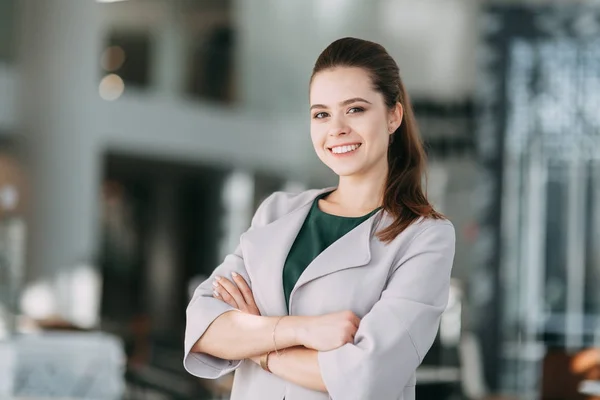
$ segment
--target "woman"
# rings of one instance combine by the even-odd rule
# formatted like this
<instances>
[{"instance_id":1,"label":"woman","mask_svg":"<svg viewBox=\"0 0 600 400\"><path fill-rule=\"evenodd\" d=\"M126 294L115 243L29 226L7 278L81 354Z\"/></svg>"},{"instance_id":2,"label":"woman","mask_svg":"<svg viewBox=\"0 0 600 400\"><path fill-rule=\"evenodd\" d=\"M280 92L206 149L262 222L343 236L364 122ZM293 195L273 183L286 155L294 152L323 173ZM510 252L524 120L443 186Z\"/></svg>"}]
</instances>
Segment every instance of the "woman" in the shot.
<instances>
[{"instance_id":1,"label":"woman","mask_svg":"<svg viewBox=\"0 0 600 400\"><path fill-rule=\"evenodd\" d=\"M232 399L288 400L415 399L415 372L436 336L440 317L447 303L455 240L453 226L429 204L421 185L425 156L409 100L400 78L397 64L379 44L345 37L330 44L317 59L310 83L311 138L318 157L340 177L338 187L296 194L274 193L261 204L239 246L196 291L188 307L184 365L191 374L206 378L217 378L236 369Z\"/></svg>"}]
</instances>

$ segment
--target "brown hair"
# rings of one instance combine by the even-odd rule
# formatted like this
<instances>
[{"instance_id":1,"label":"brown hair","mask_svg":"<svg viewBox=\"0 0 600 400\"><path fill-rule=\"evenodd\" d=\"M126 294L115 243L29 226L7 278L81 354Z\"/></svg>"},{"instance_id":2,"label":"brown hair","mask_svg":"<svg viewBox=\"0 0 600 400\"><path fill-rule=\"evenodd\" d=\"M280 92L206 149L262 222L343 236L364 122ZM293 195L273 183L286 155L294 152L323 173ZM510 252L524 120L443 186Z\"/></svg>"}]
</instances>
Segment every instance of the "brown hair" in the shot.
<instances>
[{"instance_id":1,"label":"brown hair","mask_svg":"<svg viewBox=\"0 0 600 400\"><path fill-rule=\"evenodd\" d=\"M312 72L311 82L315 75L321 71L339 67L355 67L364 69L371 77L375 90L383 95L386 104L391 110L399 101L404 111L401 124L391 137L388 152L388 172L383 201L383 209L394 217L393 223L379 232L378 236L381 241L389 242L420 217L441 219L445 217L436 211L429 202L422 186L422 178L426 171L426 156L410 100L400 77L398 65L382 45L369 41L349 37L335 40L319 55Z\"/></svg>"}]
</instances>

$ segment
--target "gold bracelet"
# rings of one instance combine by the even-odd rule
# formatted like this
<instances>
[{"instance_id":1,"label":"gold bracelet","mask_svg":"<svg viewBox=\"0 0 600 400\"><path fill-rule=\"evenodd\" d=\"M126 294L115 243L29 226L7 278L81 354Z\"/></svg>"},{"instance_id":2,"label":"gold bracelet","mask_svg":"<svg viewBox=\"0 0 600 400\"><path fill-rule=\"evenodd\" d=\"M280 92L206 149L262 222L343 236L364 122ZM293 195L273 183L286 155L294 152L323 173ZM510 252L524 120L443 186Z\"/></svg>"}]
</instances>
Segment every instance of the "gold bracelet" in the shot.
<instances>
[{"instance_id":1,"label":"gold bracelet","mask_svg":"<svg viewBox=\"0 0 600 400\"><path fill-rule=\"evenodd\" d=\"M277 321L273 329L273 333L272 334L275 350L275 351L278 356L280 355L277 346L275 336L276 329L279 323L284 317L285 316L281 316Z\"/></svg>"},{"instance_id":2,"label":"gold bracelet","mask_svg":"<svg viewBox=\"0 0 600 400\"><path fill-rule=\"evenodd\" d=\"M271 373L271 369L270 371L268 364L268 359L269 355L273 352L269 351L260 358L260 365L262 369L270 373Z\"/></svg>"}]
</instances>

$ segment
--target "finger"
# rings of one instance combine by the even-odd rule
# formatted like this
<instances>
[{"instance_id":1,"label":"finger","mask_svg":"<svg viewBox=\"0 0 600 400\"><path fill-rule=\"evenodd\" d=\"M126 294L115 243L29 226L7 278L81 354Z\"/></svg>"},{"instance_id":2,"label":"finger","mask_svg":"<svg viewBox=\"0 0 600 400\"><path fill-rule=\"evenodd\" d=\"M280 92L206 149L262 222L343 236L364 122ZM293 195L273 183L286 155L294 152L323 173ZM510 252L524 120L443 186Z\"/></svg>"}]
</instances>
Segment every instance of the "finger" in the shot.
<instances>
[{"instance_id":1,"label":"finger","mask_svg":"<svg viewBox=\"0 0 600 400\"><path fill-rule=\"evenodd\" d=\"M224 292L225 291L233 298L239 307L244 307L245 309L246 304L242 295L240 291L236 285L228 279L219 276L216 280L217 285L220 285L224 290L219 290L219 292L222 296L226 296Z\"/></svg>"},{"instance_id":2,"label":"finger","mask_svg":"<svg viewBox=\"0 0 600 400\"><path fill-rule=\"evenodd\" d=\"M226 290L221 287L215 287L213 290L213 297L219 300L223 301L228 304L232 307L240 309L239 308L237 304L231 295Z\"/></svg>"},{"instance_id":3,"label":"finger","mask_svg":"<svg viewBox=\"0 0 600 400\"><path fill-rule=\"evenodd\" d=\"M359 318L353 313L354 312L348 311L346 315L347 320L358 329L360 322L360 318Z\"/></svg>"},{"instance_id":4,"label":"finger","mask_svg":"<svg viewBox=\"0 0 600 400\"><path fill-rule=\"evenodd\" d=\"M354 341L354 335L352 334L348 334L345 339L345 343L353 343Z\"/></svg>"},{"instance_id":5,"label":"finger","mask_svg":"<svg viewBox=\"0 0 600 400\"><path fill-rule=\"evenodd\" d=\"M218 275L213 282L213 295L217 298L223 301L233 307L238 308L238 304L228 291L216 281L222 279Z\"/></svg>"},{"instance_id":6,"label":"finger","mask_svg":"<svg viewBox=\"0 0 600 400\"><path fill-rule=\"evenodd\" d=\"M256 307L252 291L247 283L244 278L240 275L232 271L232 276L235 283L239 289L247 305L251 307Z\"/></svg>"},{"instance_id":7,"label":"finger","mask_svg":"<svg viewBox=\"0 0 600 400\"><path fill-rule=\"evenodd\" d=\"M358 331L353 331L350 333L351 341L354 342L357 332Z\"/></svg>"},{"instance_id":8,"label":"finger","mask_svg":"<svg viewBox=\"0 0 600 400\"><path fill-rule=\"evenodd\" d=\"M239 309L239 308L237 304L233 298L222 288L218 289L214 289L213 294L214 297L224 302L234 308ZM219 294L223 292L223 295Z\"/></svg>"},{"instance_id":9,"label":"finger","mask_svg":"<svg viewBox=\"0 0 600 400\"><path fill-rule=\"evenodd\" d=\"M358 328L360 323L360 318L353 313L351 313L349 320L356 328Z\"/></svg>"},{"instance_id":10,"label":"finger","mask_svg":"<svg viewBox=\"0 0 600 400\"><path fill-rule=\"evenodd\" d=\"M217 287L213 287L213 297L220 300L224 301L223 297L220 295L219 290Z\"/></svg>"}]
</instances>

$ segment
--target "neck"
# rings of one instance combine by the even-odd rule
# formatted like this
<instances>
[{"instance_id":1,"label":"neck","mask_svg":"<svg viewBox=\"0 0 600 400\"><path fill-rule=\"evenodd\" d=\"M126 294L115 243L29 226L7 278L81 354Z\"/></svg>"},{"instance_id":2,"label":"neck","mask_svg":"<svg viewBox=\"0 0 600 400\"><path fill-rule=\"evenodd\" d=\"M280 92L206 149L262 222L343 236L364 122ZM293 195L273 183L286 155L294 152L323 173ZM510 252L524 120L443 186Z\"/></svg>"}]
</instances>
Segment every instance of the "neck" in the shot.
<instances>
[{"instance_id":1,"label":"neck","mask_svg":"<svg viewBox=\"0 0 600 400\"><path fill-rule=\"evenodd\" d=\"M387 168L383 171L379 170L367 175L355 176L340 176L339 183L337 189L329 196L328 200L337 203L341 208L352 211L370 211L382 205L385 185L387 177Z\"/></svg>"}]
</instances>

